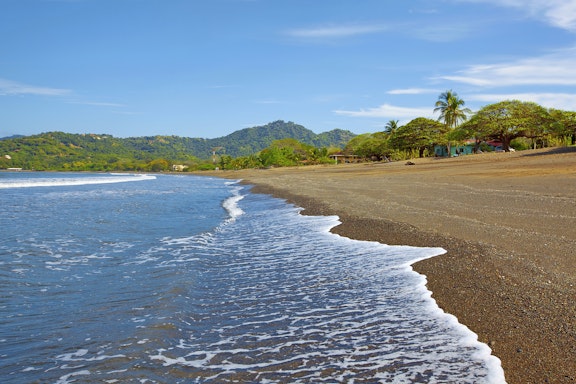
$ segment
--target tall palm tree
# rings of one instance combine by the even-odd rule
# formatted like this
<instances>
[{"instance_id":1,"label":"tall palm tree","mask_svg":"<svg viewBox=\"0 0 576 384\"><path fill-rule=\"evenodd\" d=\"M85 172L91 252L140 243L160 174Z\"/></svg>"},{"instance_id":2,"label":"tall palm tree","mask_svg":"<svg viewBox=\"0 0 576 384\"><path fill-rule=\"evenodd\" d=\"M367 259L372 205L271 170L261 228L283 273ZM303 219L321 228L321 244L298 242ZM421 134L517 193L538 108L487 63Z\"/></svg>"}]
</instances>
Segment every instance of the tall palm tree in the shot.
<instances>
[{"instance_id":1,"label":"tall palm tree","mask_svg":"<svg viewBox=\"0 0 576 384\"><path fill-rule=\"evenodd\" d=\"M458 126L462 122L466 121L468 117L472 112L469 108L464 107L465 103L464 100L459 97L457 93L449 90L440 94L435 104L434 112L441 112L438 120L444 122L448 131L449 131ZM447 148L449 157L450 155L450 141L448 140Z\"/></svg>"}]
</instances>

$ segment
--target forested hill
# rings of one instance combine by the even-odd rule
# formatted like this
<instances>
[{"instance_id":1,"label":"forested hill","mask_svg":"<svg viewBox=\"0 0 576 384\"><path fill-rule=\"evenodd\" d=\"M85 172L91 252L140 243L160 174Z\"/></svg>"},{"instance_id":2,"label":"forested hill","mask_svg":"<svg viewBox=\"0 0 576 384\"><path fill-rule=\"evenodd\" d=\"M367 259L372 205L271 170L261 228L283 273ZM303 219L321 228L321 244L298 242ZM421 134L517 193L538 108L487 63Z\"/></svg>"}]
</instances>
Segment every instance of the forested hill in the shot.
<instances>
[{"instance_id":1,"label":"forested hill","mask_svg":"<svg viewBox=\"0 0 576 384\"><path fill-rule=\"evenodd\" d=\"M355 136L352 132L337 129L326 133L316 134L310 130L292 122L276 121L266 125L239 130L227 136L211 139L181 137L177 136L157 136L117 138L107 134L74 134L59 132L49 132L38 135L0 139L0 168L19 167L26 169L62 169L64 164L73 169L82 168L81 163L93 165L95 170L100 169L102 164L111 164L118 163L123 168L131 168L127 163L138 163L149 162L159 159L165 159L171 162L188 162L197 159L210 159L213 151L233 157L247 156L258 152L270 146L273 141L282 139L291 138L316 147L336 147L343 148L349 140Z\"/></svg>"},{"instance_id":2,"label":"forested hill","mask_svg":"<svg viewBox=\"0 0 576 384\"><path fill-rule=\"evenodd\" d=\"M302 126L291 122L285 122L280 120L261 126L239 130L225 137L207 140L209 152L216 147L222 147L225 153L233 157L247 156L258 152L265 148L269 147L273 141L288 138L295 139L303 143L311 145L319 148L324 147L337 147L342 148L356 135L349 131L337 129L328 132L317 134Z\"/></svg>"}]
</instances>

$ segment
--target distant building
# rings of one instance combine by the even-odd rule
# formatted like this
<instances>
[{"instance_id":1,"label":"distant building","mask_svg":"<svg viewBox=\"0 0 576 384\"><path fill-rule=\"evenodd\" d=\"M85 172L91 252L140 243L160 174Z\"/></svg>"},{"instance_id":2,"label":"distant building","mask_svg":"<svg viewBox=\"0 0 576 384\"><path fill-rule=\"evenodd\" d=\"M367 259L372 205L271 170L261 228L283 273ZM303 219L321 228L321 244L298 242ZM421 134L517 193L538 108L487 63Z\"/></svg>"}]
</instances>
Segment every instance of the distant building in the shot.
<instances>
[{"instance_id":1,"label":"distant building","mask_svg":"<svg viewBox=\"0 0 576 384\"><path fill-rule=\"evenodd\" d=\"M172 170L176 172L181 172L188 168L188 166L179 164L176 164L172 165Z\"/></svg>"},{"instance_id":2,"label":"distant building","mask_svg":"<svg viewBox=\"0 0 576 384\"><path fill-rule=\"evenodd\" d=\"M486 142L486 144L494 151L499 152L503 151L503 145L501 141L497 140L491 140Z\"/></svg>"},{"instance_id":3,"label":"distant building","mask_svg":"<svg viewBox=\"0 0 576 384\"><path fill-rule=\"evenodd\" d=\"M338 164L345 163L358 163L362 161L361 157L360 157L356 155L336 154L335 154L328 156L332 159Z\"/></svg>"},{"instance_id":4,"label":"distant building","mask_svg":"<svg viewBox=\"0 0 576 384\"><path fill-rule=\"evenodd\" d=\"M448 154L447 145L434 145L434 155L437 157L454 157L462 155L466 155L473 154L476 143L474 140L466 140L463 144L451 145L450 150L450 154Z\"/></svg>"}]
</instances>

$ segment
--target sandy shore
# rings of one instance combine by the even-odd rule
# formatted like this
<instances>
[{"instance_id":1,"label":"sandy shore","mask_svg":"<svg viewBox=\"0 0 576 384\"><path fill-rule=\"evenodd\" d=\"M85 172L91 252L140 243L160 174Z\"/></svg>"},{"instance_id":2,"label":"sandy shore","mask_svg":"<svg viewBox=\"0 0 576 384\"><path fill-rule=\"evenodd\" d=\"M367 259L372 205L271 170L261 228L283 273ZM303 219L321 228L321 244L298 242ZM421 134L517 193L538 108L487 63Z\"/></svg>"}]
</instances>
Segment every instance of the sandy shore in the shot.
<instances>
[{"instance_id":1,"label":"sandy shore","mask_svg":"<svg viewBox=\"0 0 576 384\"><path fill-rule=\"evenodd\" d=\"M417 263L413 268L428 277L428 286L440 307L456 316L492 348L493 354L500 358L509 383L576 383L576 148L483 154L449 159L416 159L413 166L404 162L336 165L262 170L224 171L211 173L221 177L240 179L255 186L254 192L273 194L305 208L304 213L338 215L344 223L332 230L336 233L359 240L374 240L389 244L442 247L448 250L447 254Z\"/></svg>"}]
</instances>

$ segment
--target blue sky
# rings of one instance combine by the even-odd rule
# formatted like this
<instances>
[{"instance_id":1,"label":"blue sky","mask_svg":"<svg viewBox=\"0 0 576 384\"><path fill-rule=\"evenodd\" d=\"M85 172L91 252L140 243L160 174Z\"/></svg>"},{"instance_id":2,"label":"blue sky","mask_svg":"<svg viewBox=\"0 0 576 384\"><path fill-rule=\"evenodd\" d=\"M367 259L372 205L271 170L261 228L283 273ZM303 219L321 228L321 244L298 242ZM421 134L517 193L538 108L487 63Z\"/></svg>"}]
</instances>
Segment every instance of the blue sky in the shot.
<instances>
[{"instance_id":1,"label":"blue sky","mask_svg":"<svg viewBox=\"0 0 576 384\"><path fill-rule=\"evenodd\" d=\"M506 99L533 101L547 107L576 111L576 0L4 0L0 0L0 137L16 134L28 135L56 130L73 133L107 133L118 137L164 135L210 138L225 136L237 130L279 120L293 121L319 133L339 128L358 133L382 131L389 120L399 120L402 125L417 117L438 118L432 111L439 94L452 88L472 110Z\"/></svg>"}]
</instances>

